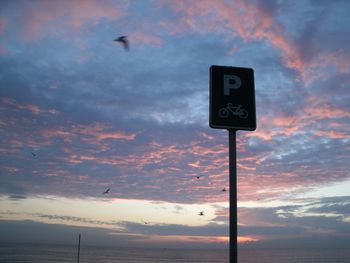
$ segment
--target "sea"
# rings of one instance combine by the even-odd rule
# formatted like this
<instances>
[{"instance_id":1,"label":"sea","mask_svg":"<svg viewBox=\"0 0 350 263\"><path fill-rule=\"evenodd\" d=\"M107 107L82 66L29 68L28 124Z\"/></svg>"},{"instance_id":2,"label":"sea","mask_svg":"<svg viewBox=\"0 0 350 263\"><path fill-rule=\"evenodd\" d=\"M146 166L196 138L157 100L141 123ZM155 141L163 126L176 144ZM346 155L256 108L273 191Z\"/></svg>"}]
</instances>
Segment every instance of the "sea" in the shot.
<instances>
[{"instance_id":1,"label":"sea","mask_svg":"<svg viewBox=\"0 0 350 263\"><path fill-rule=\"evenodd\" d=\"M160 262L165 263L176 263L181 262L192 263L196 262L201 263L228 263L229 259L228 250L222 249L165 249L153 248L121 248L103 247L85 246L80 249L79 263L156 263ZM350 249L239 249L238 263L350 263ZM64 245L14 244L0 243L0 263L73 263L77 262L77 247Z\"/></svg>"}]
</instances>

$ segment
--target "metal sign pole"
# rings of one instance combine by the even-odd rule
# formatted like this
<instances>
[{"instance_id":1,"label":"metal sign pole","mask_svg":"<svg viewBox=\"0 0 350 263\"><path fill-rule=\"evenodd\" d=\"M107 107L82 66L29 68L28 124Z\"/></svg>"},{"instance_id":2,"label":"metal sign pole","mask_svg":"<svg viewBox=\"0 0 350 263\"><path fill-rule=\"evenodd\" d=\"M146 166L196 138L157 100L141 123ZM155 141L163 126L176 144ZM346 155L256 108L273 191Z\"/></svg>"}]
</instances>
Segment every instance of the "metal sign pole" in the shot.
<instances>
[{"instance_id":1,"label":"metal sign pole","mask_svg":"<svg viewBox=\"0 0 350 263\"><path fill-rule=\"evenodd\" d=\"M209 94L209 127L217 129L227 129L229 133L229 186L230 190L229 209L229 228L230 234L229 238L230 248L230 263L238 263L237 242L238 237L237 226L237 172L236 149L236 130L247 130L252 131L256 129L256 114L255 95L254 72L253 68L248 68L224 66L213 65L210 67Z\"/></svg>"},{"instance_id":2,"label":"metal sign pole","mask_svg":"<svg viewBox=\"0 0 350 263\"><path fill-rule=\"evenodd\" d=\"M230 129L228 130L229 134L229 189L230 189L229 193L230 197L229 210L229 219L230 241L229 239L230 245L230 263L238 263L237 234L237 176L236 153L236 130Z\"/></svg>"}]
</instances>

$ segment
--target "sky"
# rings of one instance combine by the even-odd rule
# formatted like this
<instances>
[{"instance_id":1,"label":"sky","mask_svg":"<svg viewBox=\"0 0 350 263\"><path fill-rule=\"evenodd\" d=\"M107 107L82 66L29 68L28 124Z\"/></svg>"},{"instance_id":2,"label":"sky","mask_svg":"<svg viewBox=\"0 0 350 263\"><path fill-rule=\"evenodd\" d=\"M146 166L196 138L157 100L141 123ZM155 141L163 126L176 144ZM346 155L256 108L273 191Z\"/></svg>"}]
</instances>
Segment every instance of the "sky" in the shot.
<instances>
[{"instance_id":1,"label":"sky","mask_svg":"<svg viewBox=\"0 0 350 263\"><path fill-rule=\"evenodd\" d=\"M229 194L228 163L228 132L223 129L210 129L209 124L209 69L211 65L246 67L254 69L257 130L237 132L238 238L240 247L348 247L350 243L350 34L350 1L285 1L281 0L217 1L168 1L164 0L124 1L105 0L37 1L0 1L0 242L37 242L75 244L79 232L85 244L143 247L228 247ZM127 34L131 49L126 50L113 39ZM109 194L101 194L109 188Z\"/></svg>"}]
</instances>

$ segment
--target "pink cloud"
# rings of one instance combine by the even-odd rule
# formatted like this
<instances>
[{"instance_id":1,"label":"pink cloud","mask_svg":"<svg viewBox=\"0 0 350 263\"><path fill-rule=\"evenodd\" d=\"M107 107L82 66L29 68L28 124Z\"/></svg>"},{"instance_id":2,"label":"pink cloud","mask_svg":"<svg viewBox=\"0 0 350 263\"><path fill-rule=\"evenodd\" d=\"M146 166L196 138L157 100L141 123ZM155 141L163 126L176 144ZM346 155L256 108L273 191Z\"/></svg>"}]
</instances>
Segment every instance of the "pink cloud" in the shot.
<instances>
[{"instance_id":1,"label":"pink cloud","mask_svg":"<svg viewBox=\"0 0 350 263\"><path fill-rule=\"evenodd\" d=\"M7 124L4 120L0 120L0 127L5 127Z\"/></svg>"},{"instance_id":2,"label":"pink cloud","mask_svg":"<svg viewBox=\"0 0 350 263\"><path fill-rule=\"evenodd\" d=\"M305 82L309 83L315 80L325 80L335 72L342 74L346 74L350 73L350 58L346 51L342 50L337 50L332 52L324 53L320 53L310 62L308 66L308 70L304 72L303 76Z\"/></svg>"},{"instance_id":3,"label":"pink cloud","mask_svg":"<svg viewBox=\"0 0 350 263\"><path fill-rule=\"evenodd\" d=\"M254 132L255 133L251 133L244 135L247 137L254 137L259 138L266 141L272 140L275 135L275 134L268 130L260 129Z\"/></svg>"},{"instance_id":4,"label":"pink cloud","mask_svg":"<svg viewBox=\"0 0 350 263\"><path fill-rule=\"evenodd\" d=\"M345 132L333 131L326 131L316 130L318 131L314 131L314 133L316 136L323 137L327 137L333 139L348 139L350 137L349 133Z\"/></svg>"},{"instance_id":5,"label":"pink cloud","mask_svg":"<svg viewBox=\"0 0 350 263\"><path fill-rule=\"evenodd\" d=\"M263 140L268 141L273 140L277 136L289 136L295 133L299 132L303 132L303 128L305 125L305 121L298 116L286 116L280 115L282 116L271 117L273 118L265 117L260 117L259 124L257 130L251 133L244 134L244 136L249 138L252 137L259 138Z\"/></svg>"},{"instance_id":6,"label":"pink cloud","mask_svg":"<svg viewBox=\"0 0 350 263\"><path fill-rule=\"evenodd\" d=\"M215 140L215 137L204 132L199 132L199 136L200 136L209 141L211 141Z\"/></svg>"},{"instance_id":7,"label":"pink cloud","mask_svg":"<svg viewBox=\"0 0 350 263\"><path fill-rule=\"evenodd\" d=\"M307 134L309 131L314 129L314 125L321 121L328 124L326 125L334 131L331 132L323 132L319 131L314 135L319 135L323 134L327 137L332 138L339 138L344 136L346 134L341 130L348 125L335 120L350 119L350 112L343 109L334 107L329 104L326 99L321 99L313 97L308 97L306 105L293 115L277 115L274 117L260 117L257 130L252 133L245 133L243 137L250 138L258 138L267 141L271 141L280 136L288 137L295 134Z\"/></svg>"},{"instance_id":8,"label":"pink cloud","mask_svg":"<svg viewBox=\"0 0 350 263\"><path fill-rule=\"evenodd\" d=\"M166 182L173 184L173 191L182 195L189 192L193 195L195 190L198 190L195 195L201 196L201 201L226 201L228 197L220 192L223 187L227 187L228 161L226 157L227 149L223 150L221 145L212 147L201 146L199 142L193 142L188 145L176 144L165 144L157 142L153 142L147 145L141 145L134 148L131 154L109 154L110 149L104 154L97 154L96 150L90 151L85 151L84 154L77 152L73 149L64 148L66 156L59 159L72 164L91 163L115 166L120 173L128 175L132 178L136 175L146 178L152 178L149 182L142 185L142 189L159 189L154 185L161 185ZM208 190L216 192L218 194L210 195L204 195ZM205 175L200 180L195 177L199 175ZM224 153L224 158L219 157ZM193 156L198 161L193 161Z\"/></svg>"},{"instance_id":9,"label":"pink cloud","mask_svg":"<svg viewBox=\"0 0 350 263\"><path fill-rule=\"evenodd\" d=\"M40 113L40 109L39 107L35 105L30 104L24 107L24 108L28 110L34 114L38 114Z\"/></svg>"},{"instance_id":10,"label":"pink cloud","mask_svg":"<svg viewBox=\"0 0 350 263\"><path fill-rule=\"evenodd\" d=\"M153 46L156 47L161 47L163 43L163 41L160 37L153 34L147 34L143 32L139 31L136 31L130 34L130 39L132 39L132 41L136 43L140 43Z\"/></svg>"},{"instance_id":11,"label":"pink cloud","mask_svg":"<svg viewBox=\"0 0 350 263\"><path fill-rule=\"evenodd\" d=\"M11 98L5 97L1 99L0 104L0 110L14 110L12 109L18 110L22 110L27 111L31 113L36 115L39 114L49 113L50 114L57 114L60 112L54 109L44 109L39 107L39 106L32 104L21 104L17 102L13 99Z\"/></svg>"},{"instance_id":12,"label":"pink cloud","mask_svg":"<svg viewBox=\"0 0 350 263\"><path fill-rule=\"evenodd\" d=\"M10 148L7 150L11 151L9 150L11 149L15 151L19 150L21 148L25 145L24 142L23 143L20 139L12 138L14 139L9 139L7 143L8 148Z\"/></svg>"},{"instance_id":13,"label":"pink cloud","mask_svg":"<svg viewBox=\"0 0 350 263\"><path fill-rule=\"evenodd\" d=\"M72 142L73 138L76 138L84 142L100 146L99 150L106 150L105 145L100 143L102 141L107 139L118 140L126 140L128 141L135 140L137 134L133 133L127 133L120 131L113 132L105 131L110 128L102 123L93 123L89 125L73 125L67 128L63 127L57 127L50 129L42 130L41 133L43 137L47 139L58 138L62 138L66 142ZM64 149L68 152L68 147Z\"/></svg>"},{"instance_id":14,"label":"pink cloud","mask_svg":"<svg viewBox=\"0 0 350 263\"><path fill-rule=\"evenodd\" d=\"M295 124L297 119L296 116L278 116L274 118L273 118L271 122L275 125L278 126L288 126L293 125Z\"/></svg>"},{"instance_id":15,"label":"pink cloud","mask_svg":"<svg viewBox=\"0 0 350 263\"><path fill-rule=\"evenodd\" d=\"M0 17L0 36L4 34L5 30L6 27L8 22L6 21L8 20L3 17ZM0 44L0 55L4 55L7 54L7 50L5 46L1 43Z\"/></svg>"},{"instance_id":16,"label":"pink cloud","mask_svg":"<svg viewBox=\"0 0 350 263\"><path fill-rule=\"evenodd\" d=\"M61 127L54 127L56 128L43 130L41 132L41 136L46 139L49 140L53 138L62 137L65 142L70 143L72 142L74 136L75 135L70 132L65 130L65 128Z\"/></svg>"},{"instance_id":17,"label":"pink cloud","mask_svg":"<svg viewBox=\"0 0 350 263\"><path fill-rule=\"evenodd\" d=\"M336 108L334 108L327 104L326 103L318 102L317 105L314 105L305 109L305 112L311 116L312 118L323 119L346 118L350 118L350 112L342 109Z\"/></svg>"},{"instance_id":18,"label":"pink cloud","mask_svg":"<svg viewBox=\"0 0 350 263\"><path fill-rule=\"evenodd\" d=\"M5 166L1 166L1 169L5 169L3 170L11 174L15 174L19 172L21 169L18 168L14 166L9 166L3 165ZM0 151L1 153L1 149Z\"/></svg>"},{"instance_id":19,"label":"pink cloud","mask_svg":"<svg viewBox=\"0 0 350 263\"><path fill-rule=\"evenodd\" d=\"M109 132L105 133L101 133L96 135L97 139L100 140L108 139L123 140L134 140L136 136L136 134L128 134L121 132L112 132L108 133Z\"/></svg>"},{"instance_id":20,"label":"pink cloud","mask_svg":"<svg viewBox=\"0 0 350 263\"><path fill-rule=\"evenodd\" d=\"M212 1L208 0L196 1L166 1L158 0L158 6L168 6L178 14L177 20L164 20L160 22L160 25L168 30L170 34L183 34L187 33L191 30L197 32L204 33L213 32L225 34L224 41L230 41L237 36L247 41L267 41L273 47L280 51L282 60L286 67L293 69L298 73L298 78L309 83L317 79L324 78L329 75L329 67L333 67L335 71L342 73L349 73L350 65L350 57L345 51L341 50L329 52L323 52L319 51L315 53L315 57L310 59L305 59L302 54L300 45L293 40L284 27L273 14L259 5L248 1L239 0L235 1ZM233 51L237 48L233 46Z\"/></svg>"},{"instance_id":21,"label":"pink cloud","mask_svg":"<svg viewBox=\"0 0 350 263\"><path fill-rule=\"evenodd\" d=\"M4 32L7 24L7 19L3 17L0 17L0 34L1 36Z\"/></svg>"},{"instance_id":22,"label":"pink cloud","mask_svg":"<svg viewBox=\"0 0 350 263\"><path fill-rule=\"evenodd\" d=\"M201 166L200 165L200 161L194 161L196 162L191 162L187 164L189 166L193 168L200 168Z\"/></svg>"},{"instance_id":23,"label":"pink cloud","mask_svg":"<svg viewBox=\"0 0 350 263\"><path fill-rule=\"evenodd\" d=\"M63 0L61 1L39 1L26 5L23 16L25 19L25 24L23 24L22 33L23 37L28 41L32 41L55 34L55 32L65 30L72 30L77 31L85 25L88 24L96 24L102 18L106 18L112 20L118 19L122 14L121 10L114 5L112 1L77 0L75 1Z\"/></svg>"},{"instance_id":24,"label":"pink cloud","mask_svg":"<svg viewBox=\"0 0 350 263\"><path fill-rule=\"evenodd\" d=\"M85 181L89 179L89 176L87 175L81 175L77 178L79 178L79 181Z\"/></svg>"},{"instance_id":25,"label":"pink cloud","mask_svg":"<svg viewBox=\"0 0 350 263\"><path fill-rule=\"evenodd\" d=\"M281 24L271 14L257 5L244 1L240 1L231 2L203 0L204 1L174 1L168 2L160 1L161 4L167 4L176 12L182 15L176 22L166 21L162 21L161 25L169 29L174 33L181 33L188 32L189 29L196 31L205 33L210 32L219 32L231 35L231 37L240 36L246 41L266 40L281 51L283 60L287 67L297 70L300 73L304 71L306 66L296 45L288 36Z\"/></svg>"}]
</instances>

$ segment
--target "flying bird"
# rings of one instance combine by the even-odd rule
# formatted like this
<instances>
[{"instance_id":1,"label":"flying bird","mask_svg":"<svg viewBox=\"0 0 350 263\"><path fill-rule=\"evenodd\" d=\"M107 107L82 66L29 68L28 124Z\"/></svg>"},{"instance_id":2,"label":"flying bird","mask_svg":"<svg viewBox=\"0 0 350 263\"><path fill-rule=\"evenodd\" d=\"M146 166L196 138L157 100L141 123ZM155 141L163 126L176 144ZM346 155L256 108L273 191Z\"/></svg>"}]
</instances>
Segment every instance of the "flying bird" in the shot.
<instances>
[{"instance_id":1,"label":"flying bird","mask_svg":"<svg viewBox=\"0 0 350 263\"><path fill-rule=\"evenodd\" d=\"M197 175L196 178L199 179L204 176L202 175Z\"/></svg>"},{"instance_id":2,"label":"flying bird","mask_svg":"<svg viewBox=\"0 0 350 263\"><path fill-rule=\"evenodd\" d=\"M149 223L147 222L142 220L142 222L146 225Z\"/></svg>"},{"instance_id":3,"label":"flying bird","mask_svg":"<svg viewBox=\"0 0 350 263\"><path fill-rule=\"evenodd\" d=\"M33 157L36 157L36 154L32 152L31 153Z\"/></svg>"},{"instance_id":4,"label":"flying bird","mask_svg":"<svg viewBox=\"0 0 350 263\"><path fill-rule=\"evenodd\" d=\"M115 39L114 40L114 41L119 42L122 44L125 50L129 50L129 39L128 41L127 36L121 36Z\"/></svg>"},{"instance_id":5,"label":"flying bird","mask_svg":"<svg viewBox=\"0 0 350 263\"><path fill-rule=\"evenodd\" d=\"M201 213L200 211L198 215L200 216L204 216L204 211L201 211Z\"/></svg>"},{"instance_id":6,"label":"flying bird","mask_svg":"<svg viewBox=\"0 0 350 263\"><path fill-rule=\"evenodd\" d=\"M105 190L102 194L108 194L110 190L110 188L109 188Z\"/></svg>"},{"instance_id":7,"label":"flying bird","mask_svg":"<svg viewBox=\"0 0 350 263\"><path fill-rule=\"evenodd\" d=\"M224 188L220 191L222 192L226 192L226 188Z\"/></svg>"}]
</instances>

